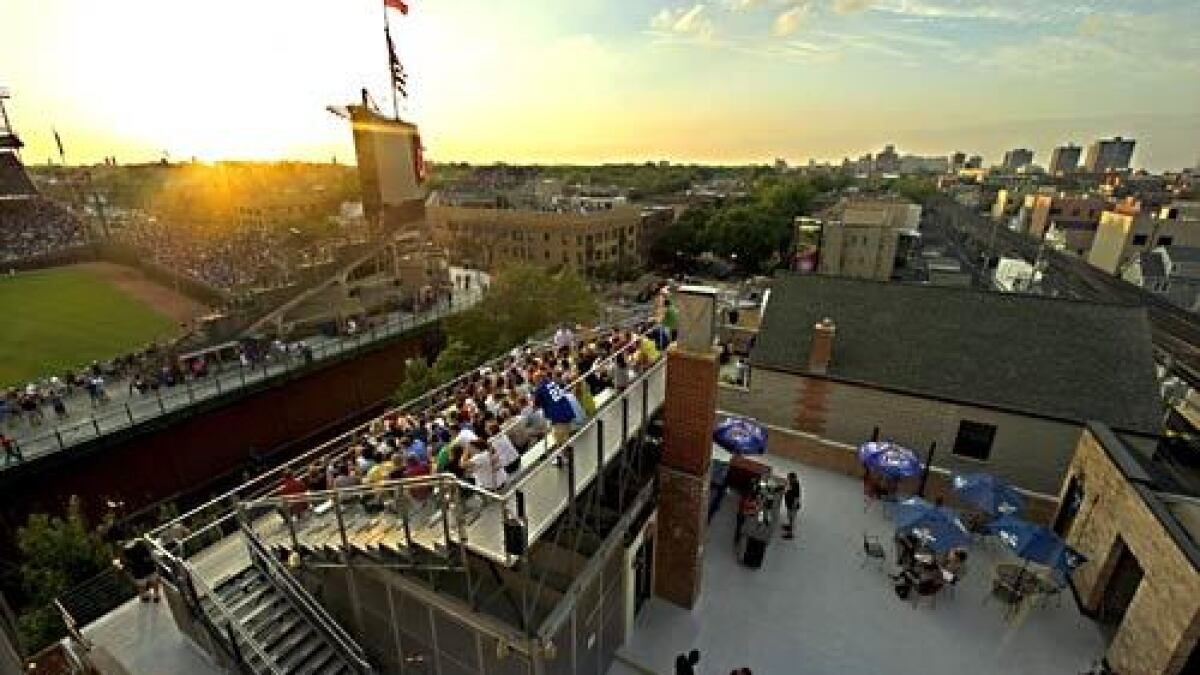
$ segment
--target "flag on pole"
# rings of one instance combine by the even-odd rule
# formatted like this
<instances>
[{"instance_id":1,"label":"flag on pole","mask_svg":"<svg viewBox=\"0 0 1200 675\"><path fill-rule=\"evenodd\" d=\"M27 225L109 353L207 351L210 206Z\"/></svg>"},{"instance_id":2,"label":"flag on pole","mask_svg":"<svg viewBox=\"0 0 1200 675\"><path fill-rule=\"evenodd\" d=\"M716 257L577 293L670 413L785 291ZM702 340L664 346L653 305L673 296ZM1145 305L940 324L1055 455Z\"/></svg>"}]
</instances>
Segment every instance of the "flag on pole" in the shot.
<instances>
[{"instance_id":1,"label":"flag on pole","mask_svg":"<svg viewBox=\"0 0 1200 675\"><path fill-rule=\"evenodd\" d=\"M53 133L59 155L61 160L64 165L66 164L64 147L60 136L56 129L52 129Z\"/></svg>"},{"instance_id":2,"label":"flag on pole","mask_svg":"<svg viewBox=\"0 0 1200 675\"><path fill-rule=\"evenodd\" d=\"M397 55L394 43L390 34L390 29L385 27L385 35L387 43L389 58L390 74L394 89L399 93L401 97L407 98L407 74Z\"/></svg>"},{"instance_id":3,"label":"flag on pole","mask_svg":"<svg viewBox=\"0 0 1200 675\"><path fill-rule=\"evenodd\" d=\"M408 6L404 0L384 0L385 8L391 8L396 10L403 14L408 14Z\"/></svg>"}]
</instances>

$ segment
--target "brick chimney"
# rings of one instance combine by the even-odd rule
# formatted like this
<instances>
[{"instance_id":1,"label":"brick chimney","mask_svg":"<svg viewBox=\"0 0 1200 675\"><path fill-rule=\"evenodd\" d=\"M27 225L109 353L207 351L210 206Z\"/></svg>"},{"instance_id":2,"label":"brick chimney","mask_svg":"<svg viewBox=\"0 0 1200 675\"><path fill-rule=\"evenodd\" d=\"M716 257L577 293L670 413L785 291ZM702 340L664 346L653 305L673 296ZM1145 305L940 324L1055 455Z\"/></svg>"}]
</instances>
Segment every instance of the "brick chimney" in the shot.
<instances>
[{"instance_id":1,"label":"brick chimney","mask_svg":"<svg viewBox=\"0 0 1200 675\"><path fill-rule=\"evenodd\" d=\"M667 351L666 396L663 407L664 445L659 471L658 524L654 553L654 591L657 596L687 609L694 607L699 598L702 582L704 542L706 538L709 476L713 432L716 422L718 359L713 345L716 298L716 289L700 287L682 287L676 297L680 319L678 341Z\"/></svg>"},{"instance_id":2,"label":"brick chimney","mask_svg":"<svg viewBox=\"0 0 1200 675\"><path fill-rule=\"evenodd\" d=\"M827 317L814 325L812 334L808 366L809 371L818 374L827 374L832 357L833 345L836 332L836 326L832 319Z\"/></svg>"}]
</instances>

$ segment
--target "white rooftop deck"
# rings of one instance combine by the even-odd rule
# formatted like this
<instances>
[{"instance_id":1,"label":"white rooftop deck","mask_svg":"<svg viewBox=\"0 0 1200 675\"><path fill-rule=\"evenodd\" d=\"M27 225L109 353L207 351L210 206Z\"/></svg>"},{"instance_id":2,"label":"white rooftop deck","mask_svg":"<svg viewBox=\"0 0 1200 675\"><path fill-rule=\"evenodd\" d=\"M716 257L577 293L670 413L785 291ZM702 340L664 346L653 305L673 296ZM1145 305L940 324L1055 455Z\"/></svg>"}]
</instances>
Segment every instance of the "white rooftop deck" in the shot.
<instances>
[{"instance_id":1,"label":"white rooftop deck","mask_svg":"<svg viewBox=\"0 0 1200 675\"><path fill-rule=\"evenodd\" d=\"M676 655L696 647L703 653L698 673L723 675L738 667L750 667L755 674L843 675L847 673L887 673L925 675L1060 675L1084 672L1106 647L1098 626L1078 612L1069 589L1043 607L1028 607L1008 619L1005 606L989 596L992 571L997 563L1016 561L1009 553L979 544L970 547L966 575L952 595L940 594L934 606L899 600L885 571L873 564L861 565L862 534L878 534L891 554L891 523L877 505L865 510L859 481L778 457L768 457L776 472L798 471L804 490L796 540L773 539L760 570L746 568L735 562L732 545L735 495L728 496L711 524L704 555L702 595L696 608L690 612L654 597L645 605L625 646L620 649L622 656L654 673L669 673ZM640 672L617 661L608 675Z\"/></svg>"}]
</instances>

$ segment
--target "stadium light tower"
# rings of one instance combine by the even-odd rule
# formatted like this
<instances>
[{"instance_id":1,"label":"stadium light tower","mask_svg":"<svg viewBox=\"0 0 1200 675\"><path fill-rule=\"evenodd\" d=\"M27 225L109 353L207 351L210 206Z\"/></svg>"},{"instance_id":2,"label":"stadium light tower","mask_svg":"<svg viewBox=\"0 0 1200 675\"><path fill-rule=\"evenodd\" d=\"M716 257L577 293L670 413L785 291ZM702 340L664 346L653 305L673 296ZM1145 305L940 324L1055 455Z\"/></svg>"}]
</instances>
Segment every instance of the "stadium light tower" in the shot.
<instances>
[{"instance_id":1,"label":"stadium light tower","mask_svg":"<svg viewBox=\"0 0 1200 675\"><path fill-rule=\"evenodd\" d=\"M6 87L0 85L0 150L11 150L16 151L21 149L24 145L23 143L12 129L11 123L7 111L5 101L11 97L10 90Z\"/></svg>"}]
</instances>

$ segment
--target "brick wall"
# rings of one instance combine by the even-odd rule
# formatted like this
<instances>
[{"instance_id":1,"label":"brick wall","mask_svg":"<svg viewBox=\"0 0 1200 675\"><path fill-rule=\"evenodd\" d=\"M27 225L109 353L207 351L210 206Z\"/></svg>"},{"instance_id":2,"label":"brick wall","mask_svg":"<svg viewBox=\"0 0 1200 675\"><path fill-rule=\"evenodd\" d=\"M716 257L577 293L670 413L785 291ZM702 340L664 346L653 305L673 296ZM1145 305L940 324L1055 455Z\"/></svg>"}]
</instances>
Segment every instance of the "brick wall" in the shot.
<instances>
[{"instance_id":1,"label":"brick wall","mask_svg":"<svg viewBox=\"0 0 1200 675\"><path fill-rule=\"evenodd\" d=\"M665 599L689 609L694 606L700 591L704 540L707 521L708 471L711 460L711 435L716 419L716 382L718 367L715 353L697 354L681 350L676 345L667 352L666 388L670 393L663 404L664 448L659 471L658 527L655 551L655 593Z\"/></svg>"},{"instance_id":2,"label":"brick wall","mask_svg":"<svg viewBox=\"0 0 1200 675\"><path fill-rule=\"evenodd\" d=\"M802 431L854 446L869 439L877 426L882 436L925 453L933 441L937 443L935 466L951 471L984 471L994 473L1028 490L1056 495L1083 425L1056 421L889 392L862 386L759 369L751 372L749 389L721 387L718 402L720 409L743 414L783 428ZM959 425L965 419L998 427L989 460L982 462L952 454Z\"/></svg>"},{"instance_id":3,"label":"brick wall","mask_svg":"<svg viewBox=\"0 0 1200 675\"><path fill-rule=\"evenodd\" d=\"M1144 571L1144 577L1109 647L1107 658L1116 671L1128 675L1181 673L1200 633L1200 573L1178 546L1139 493L1116 466L1098 439L1088 430L1081 436L1068 475L1077 478L1083 489L1083 501L1066 538L1069 543L1090 559L1072 575L1079 598L1084 607L1094 611L1100 608L1118 553L1117 538L1122 540Z\"/></svg>"},{"instance_id":4,"label":"brick wall","mask_svg":"<svg viewBox=\"0 0 1200 675\"><path fill-rule=\"evenodd\" d=\"M800 433L779 428L771 428L768 442L770 454L795 460L814 467L861 478L863 471L857 457L856 446L833 441L810 434ZM943 469L934 468L929 474L924 496L931 501L940 497L950 506L965 506L957 501L950 483L951 473ZM1023 516L1032 521L1048 524L1057 510L1058 500L1050 496L1026 493L1026 510ZM900 482L900 491L905 494L916 493L920 480L915 478Z\"/></svg>"}]
</instances>

